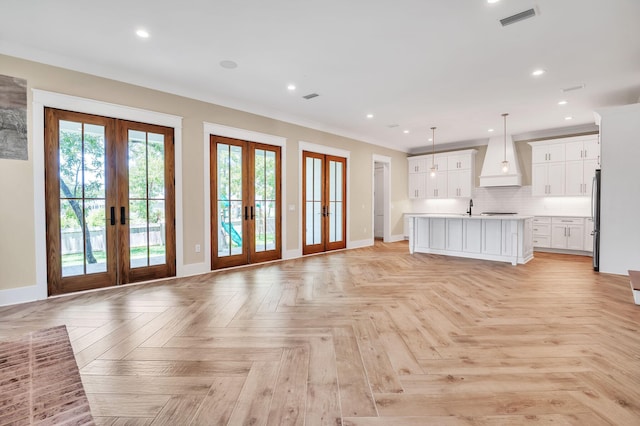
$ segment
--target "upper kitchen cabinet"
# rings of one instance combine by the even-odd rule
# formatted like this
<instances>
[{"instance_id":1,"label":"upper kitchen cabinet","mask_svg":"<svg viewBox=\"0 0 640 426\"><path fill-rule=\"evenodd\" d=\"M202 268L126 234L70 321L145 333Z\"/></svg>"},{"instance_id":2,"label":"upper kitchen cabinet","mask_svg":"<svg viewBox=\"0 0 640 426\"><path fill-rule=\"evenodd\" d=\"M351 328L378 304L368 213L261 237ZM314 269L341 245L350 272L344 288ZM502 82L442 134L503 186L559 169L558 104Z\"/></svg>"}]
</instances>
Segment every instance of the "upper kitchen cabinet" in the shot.
<instances>
[{"instance_id":1,"label":"upper kitchen cabinet","mask_svg":"<svg viewBox=\"0 0 640 426\"><path fill-rule=\"evenodd\" d=\"M475 158L476 150L471 149L430 155L415 156L409 158L409 198L471 198L474 187ZM435 175L431 176L431 168L435 169Z\"/></svg>"},{"instance_id":2,"label":"upper kitchen cabinet","mask_svg":"<svg viewBox=\"0 0 640 426\"><path fill-rule=\"evenodd\" d=\"M532 196L587 196L591 195L592 180L595 170L599 167L600 149L598 135L581 136L528 143L532 146Z\"/></svg>"},{"instance_id":3,"label":"upper kitchen cabinet","mask_svg":"<svg viewBox=\"0 0 640 426\"><path fill-rule=\"evenodd\" d=\"M428 172L427 160L427 156L418 156L414 157L408 157L408 170L409 174L424 173Z\"/></svg>"},{"instance_id":4,"label":"upper kitchen cabinet","mask_svg":"<svg viewBox=\"0 0 640 426\"><path fill-rule=\"evenodd\" d=\"M572 138L567 138L568 141L565 145L565 151L566 161L597 160L599 163L600 155L600 147L598 135L590 135L588 136Z\"/></svg>"},{"instance_id":5,"label":"upper kitchen cabinet","mask_svg":"<svg viewBox=\"0 0 640 426\"><path fill-rule=\"evenodd\" d=\"M565 161L565 145L562 143L545 141L543 142L529 143L532 147L532 163L534 164Z\"/></svg>"}]
</instances>

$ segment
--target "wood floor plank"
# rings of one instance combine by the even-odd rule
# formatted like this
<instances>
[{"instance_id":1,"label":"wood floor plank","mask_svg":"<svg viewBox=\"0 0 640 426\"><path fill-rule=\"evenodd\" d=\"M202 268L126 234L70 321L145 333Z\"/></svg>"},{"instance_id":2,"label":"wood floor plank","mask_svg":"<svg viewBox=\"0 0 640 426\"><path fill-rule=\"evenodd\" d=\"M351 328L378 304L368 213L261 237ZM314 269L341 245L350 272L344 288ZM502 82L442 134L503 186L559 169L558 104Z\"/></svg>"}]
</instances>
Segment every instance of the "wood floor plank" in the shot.
<instances>
[{"instance_id":1,"label":"wood floor plank","mask_svg":"<svg viewBox=\"0 0 640 426\"><path fill-rule=\"evenodd\" d=\"M637 426L640 422L640 308L633 303L628 277L593 272L589 257L538 253L526 266L426 254L408 254L407 242L389 243L376 242L374 246L185 277L63 296L22 305L0 307L0 373L3 369L3 340L51 326L66 324L96 425L108 426L164 424L181 425L278 425L331 426L424 425L501 426L506 425ZM0 381L0 395L8 402L17 385ZM45 385L52 392L68 392L64 377Z\"/></svg>"},{"instance_id":2,"label":"wood floor plank","mask_svg":"<svg viewBox=\"0 0 640 426\"><path fill-rule=\"evenodd\" d=\"M340 399L343 417L344 415L352 417L359 416L367 417L372 416L377 416L376 408L371 391L371 387L366 373L355 336L353 332L350 328L335 328L334 333L333 340L335 344L336 362L338 378L338 382L340 387Z\"/></svg>"},{"instance_id":3,"label":"wood floor plank","mask_svg":"<svg viewBox=\"0 0 640 426\"><path fill-rule=\"evenodd\" d=\"M216 377L207 394L203 400L196 414L192 420L190 425L199 426L220 426L227 425L245 381L245 377Z\"/></svg>"},{"instance_id":4,"label":"wood floor plank","mask_svg":"<svg viewBox=\"0 0 640 426\"><path fill-rule=\"evenodd\" d=\"M307 391L307 387L309 363L309 350L305 347L288 348L284 351L276 384L273 397L271 403L271 407L267 424L276 426L281 425L304 425Z\"/></svg>"},{"instance_id":5,"label":"wood floor plank","mask_svg":"<svg viewBox=\"0 0 640 426\"><path fill-rule=\"evenodd\" d=\"M253 425L265 425L269 415L270 407L278 374L280 363L272 363L258 362L253 364L242 389L239 395L234 409L228 423L240 425L248 424Z\"/></svg>"}]
</instances>

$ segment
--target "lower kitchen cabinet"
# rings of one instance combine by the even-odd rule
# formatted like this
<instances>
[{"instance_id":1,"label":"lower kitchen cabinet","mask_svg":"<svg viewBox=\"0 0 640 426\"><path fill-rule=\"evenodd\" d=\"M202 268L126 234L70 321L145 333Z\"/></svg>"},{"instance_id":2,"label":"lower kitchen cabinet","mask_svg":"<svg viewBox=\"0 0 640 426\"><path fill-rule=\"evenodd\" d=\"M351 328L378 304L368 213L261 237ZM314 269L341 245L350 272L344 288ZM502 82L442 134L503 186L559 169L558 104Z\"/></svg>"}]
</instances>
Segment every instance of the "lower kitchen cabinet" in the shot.
<instances>
[{"instance_id":1,"label":"lower kitchen cabinet","mask_svg":"<svg viewBox=\"0 0 640 426\"><path fill-rule=\"evenodd\" d=\"M488 255L501 255L502 251L502 226L501 221L484 221L482 225L482 232L483 236L481 252Z\"/></svg>"},{"instance_id":2,"label":"lower kitchen cabinet","mask_svg":"<svg viewBox=\"0 0 640 426\"><path fill-rule=\"evenodd\" d=\"M444 250L446 246L446 218L431 218L428 220L429 224L429 249Z\"/></svg>"},{"instance_id":3,"label":"lower kitchen cabinet","mask_svg":"<svg viewBox=\"0 0 640 426\"><path fill-rule=\"evenodd\" d=\"M551 218L551 248L560 249L577 250L581 251L584 250L584 218L556 217Z\"/></svg>"},{"instance_id":4,"label":"lower kitchen cabinet","mask_svg":"<svg viewBox=\"0 0 640 426\"><path fill-rule=\"evenodd\" d=\"M514 265L528 262L533 257L532 234L532 218L524 216L516 217L506 220L490 217L474 217L450 215L407 214L411 221L409 240L409 247L410 253L418 252L508 262Z\"/></svg>"},{"instance_id":5,"label":"lower kitchen cabinet","mask_svg":"<svg viewBox=\"0 0 640 426\"><path fill-rule=\"evenodd\" d=\"M463 246L463 251L471 253L480 253L482 248L482 225L483 221L479 220L466 220L462 222L464 227L463 232L464 239Z\"/></svg>"}]
</instances>

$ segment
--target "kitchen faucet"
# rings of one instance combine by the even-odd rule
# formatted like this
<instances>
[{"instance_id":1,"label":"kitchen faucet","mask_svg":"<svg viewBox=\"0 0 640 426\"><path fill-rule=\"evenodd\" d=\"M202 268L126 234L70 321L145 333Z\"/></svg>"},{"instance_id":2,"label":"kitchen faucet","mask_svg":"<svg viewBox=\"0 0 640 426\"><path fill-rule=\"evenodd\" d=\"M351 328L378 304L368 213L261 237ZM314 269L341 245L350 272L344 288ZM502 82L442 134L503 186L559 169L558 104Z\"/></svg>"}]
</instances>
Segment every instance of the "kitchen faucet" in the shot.
<instances>
[{"instance_id":1,"label":"kitchen faucet","mask_svg":"<svg viewBox=\"0 0 640 426\"><path fill-rule=\"evenodd\" d=\"M470 216L472 215L473 200L471 198L469 202L469 207L466 213Z\"/></svg>"}]
</instances>

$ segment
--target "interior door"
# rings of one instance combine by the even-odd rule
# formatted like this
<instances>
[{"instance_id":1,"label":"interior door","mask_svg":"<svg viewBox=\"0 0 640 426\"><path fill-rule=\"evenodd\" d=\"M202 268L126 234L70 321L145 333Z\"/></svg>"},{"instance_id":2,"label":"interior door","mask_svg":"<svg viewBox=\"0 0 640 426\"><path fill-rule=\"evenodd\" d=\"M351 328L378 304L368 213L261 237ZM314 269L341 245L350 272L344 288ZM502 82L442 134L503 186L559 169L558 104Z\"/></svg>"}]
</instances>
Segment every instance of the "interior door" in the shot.
<instances>
[{"instance_id":1,"label":"interior door","mask_svg":"<svg viewBox=\"0 0 640 426\"><path fill-rule=\"evenodd\" d=\"M311 254L331 250L346 248L346 162L345 158L303 151L303 230L303 254Z\"/></svg>"},{"instance_id":2,"label":"interior door","mask_svg":"<svg viewBox=\"0 0 640 426\"><path fill-rule=\"evenodd\" d=\"M281 182L280 147L212 135L210 144L211 168L211 213L212 251L211 255L212 269L216 269L272 260L281 258Z\"/></svg>"},{"instance_id":3,"label":"interior door","mask_svg":"<svg viewBox=\"0 0 640 426\"><path fill-rule=\"evenodd\" d=\"M45 112L45 191L47 254L48 294L53 295L175 275L174 163L173 140L173 129L78 113L47 108Z\"/></svg>"}]
</instances>

